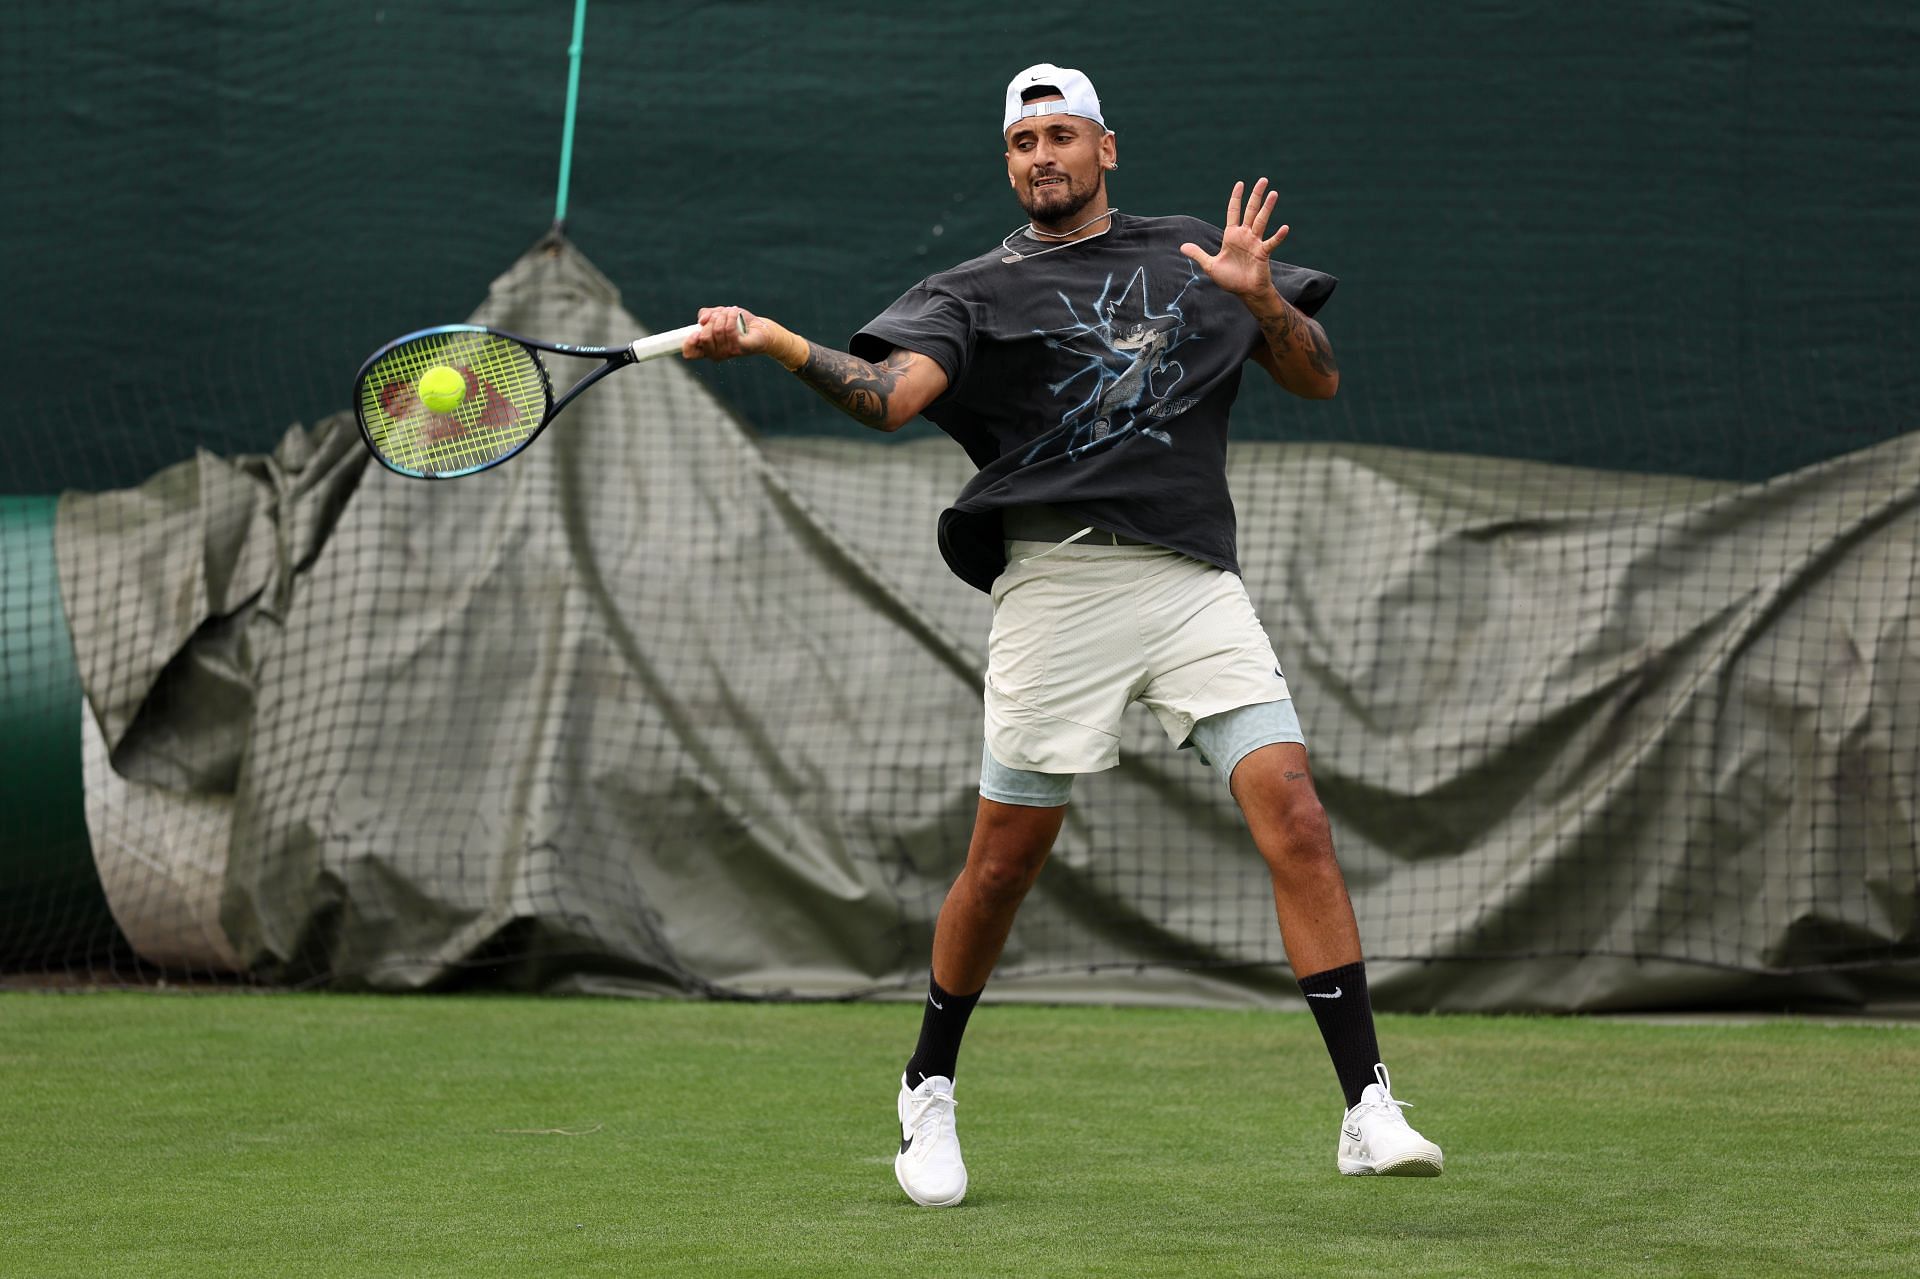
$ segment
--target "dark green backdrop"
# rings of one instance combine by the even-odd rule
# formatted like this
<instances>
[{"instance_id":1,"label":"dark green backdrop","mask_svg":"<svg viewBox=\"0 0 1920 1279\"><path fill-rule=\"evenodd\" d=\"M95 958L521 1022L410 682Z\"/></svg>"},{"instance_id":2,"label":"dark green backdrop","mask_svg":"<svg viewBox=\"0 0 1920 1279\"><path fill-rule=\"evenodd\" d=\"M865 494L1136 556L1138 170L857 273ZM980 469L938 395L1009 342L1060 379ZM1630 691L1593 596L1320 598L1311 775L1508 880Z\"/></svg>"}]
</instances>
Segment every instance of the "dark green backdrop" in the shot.
<instances>
[{"instance_id":1,"label":"dark green backdrop","mask_svg":"<svg viewBox=\"0 0 1920 1279\"><path fill-rule=\"evenodd\" d=\"M1219 214L1234 178L1271 175L1295 232L1286 252L1345 280L1325 318L1346 370L1342 398L1312 428L1336 438L1730 478L1760 478L1909 430L1920 391L1914 360L1920 8L1880 3L1361 3L1255 6L1228 13L1142 2L1073 7L594 3L589 15L570 231L649 325L672 326L703 301L738 301L834 341L920 276L987 247L1020 220L1004 184L996 132L1002 84L1021 65L1050 58L1092 74L1121 140L1114 201L1130 211ZM0 43L8 383L20 387L0 491L126 484L193 450L262 450L285 425L343 407L358 358L393 332L460 318L551 219L572 7L568 0L469 0L459 3L84 0L63 6L9 6ZM852 431L754 367L707 374L765 431ZM1285 436L1305 429L1265 387L1244 402L1243 430Z\"/></svg>"}]
</instances>

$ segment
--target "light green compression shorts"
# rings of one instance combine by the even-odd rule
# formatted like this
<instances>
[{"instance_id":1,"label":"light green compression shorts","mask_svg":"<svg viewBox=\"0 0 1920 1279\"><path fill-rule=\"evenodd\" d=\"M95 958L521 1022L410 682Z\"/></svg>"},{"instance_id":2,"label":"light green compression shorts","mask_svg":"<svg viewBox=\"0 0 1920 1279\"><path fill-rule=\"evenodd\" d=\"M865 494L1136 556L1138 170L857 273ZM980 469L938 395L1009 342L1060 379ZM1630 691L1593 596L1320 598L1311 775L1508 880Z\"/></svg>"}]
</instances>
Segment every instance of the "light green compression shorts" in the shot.
<instances>
[{"instance_id":1,"label":"light green compression shorts","mask_svg":"<svg viewBox=\"0 0 1920 1279\"><path fill-rule=\"evenodd\" d=\"M1262 746L1279 742L1306 743L1291 698L1234 708L1196 721L1186 745L1193 747L1204 763L1212 764L1224 783L1229 783L1234 769L1246 755ZM1000 803L1038 807L1058 807L1068 804L1075 774L1034 772L1002 765L984 745L979 794Z\"/></svg>"}]
</instances>

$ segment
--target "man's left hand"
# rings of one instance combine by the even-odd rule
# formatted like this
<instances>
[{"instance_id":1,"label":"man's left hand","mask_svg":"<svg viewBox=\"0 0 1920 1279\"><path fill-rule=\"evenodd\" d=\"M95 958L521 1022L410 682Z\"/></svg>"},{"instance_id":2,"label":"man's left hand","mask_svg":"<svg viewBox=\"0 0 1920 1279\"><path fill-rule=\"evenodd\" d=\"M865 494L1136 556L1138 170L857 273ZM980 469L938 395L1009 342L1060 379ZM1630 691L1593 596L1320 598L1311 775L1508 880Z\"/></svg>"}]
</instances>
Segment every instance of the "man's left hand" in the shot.
<instances>
[{"instance_id":1,"label":"man's left hand","mask_svg":"<svg viewBox=\"0 0 1920 1279\"><path fill-rule=\"evenodd\" d=\"M1245 182L1236 182L1230 197L1220 251L1212 256L1194 243L1183 244L1180 252L1197 263L1219 287L1251 303L1275 292L1268 266L1273 251L1288 235L1290 227L1284 223L1269 237L1265 230L1278 199L1277 192L1269 191L1267 178L1258 179L1242 211Z\"/></svg>"}]
</instances>

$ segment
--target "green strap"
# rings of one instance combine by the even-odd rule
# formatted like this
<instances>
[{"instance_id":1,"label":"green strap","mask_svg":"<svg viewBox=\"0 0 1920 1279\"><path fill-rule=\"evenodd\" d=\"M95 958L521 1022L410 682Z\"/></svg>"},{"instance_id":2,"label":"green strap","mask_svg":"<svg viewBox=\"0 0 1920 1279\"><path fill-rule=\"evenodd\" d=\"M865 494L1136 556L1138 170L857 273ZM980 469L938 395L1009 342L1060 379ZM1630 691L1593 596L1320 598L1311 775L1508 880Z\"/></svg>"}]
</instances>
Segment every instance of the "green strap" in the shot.
<instances>
[{"instance_id":1,"label":"green strap","mask_svg":"<svg viewBox=\"0 0 1920 1279\"><path fill-rule=\"evenodd\" d=\"M576 0L573 32L568 51L570 63L554 224L557 229L564 223L567 210L584 30L587 0Z\"/></svg>"}]
</instances>

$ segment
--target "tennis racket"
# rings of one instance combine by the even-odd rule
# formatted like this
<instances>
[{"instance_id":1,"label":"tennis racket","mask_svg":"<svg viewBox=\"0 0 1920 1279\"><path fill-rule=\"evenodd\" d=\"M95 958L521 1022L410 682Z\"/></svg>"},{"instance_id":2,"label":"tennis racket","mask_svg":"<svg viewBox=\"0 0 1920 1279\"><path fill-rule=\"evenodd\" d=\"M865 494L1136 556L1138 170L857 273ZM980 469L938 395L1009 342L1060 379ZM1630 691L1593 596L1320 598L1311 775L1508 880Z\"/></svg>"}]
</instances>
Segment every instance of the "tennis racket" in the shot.
<instances>
[{"instance_id":1,"label":"tennis racket","mask_svg":"<svg viewBox=\"0 0 1920 1279\"><path fill-rule=\"evenodd\" d=\"M676 353L697 325L652 335L618 348L543 342L483 326L447 324L410 333L384 345L365 360L356 378L353 401L362 436L375 457L394 473L418 479L446 479L470 475L503 463L527 447L566 406L601 379L620 368ZM541 352L605 361L557 398Z\"/></svg>"}]
</instances>

